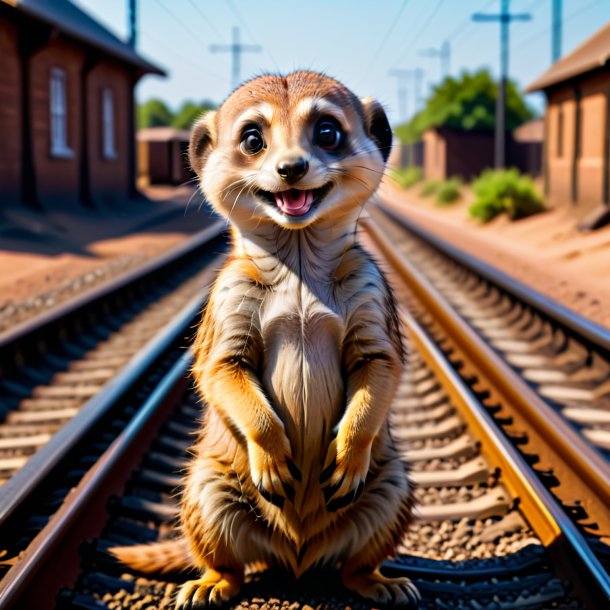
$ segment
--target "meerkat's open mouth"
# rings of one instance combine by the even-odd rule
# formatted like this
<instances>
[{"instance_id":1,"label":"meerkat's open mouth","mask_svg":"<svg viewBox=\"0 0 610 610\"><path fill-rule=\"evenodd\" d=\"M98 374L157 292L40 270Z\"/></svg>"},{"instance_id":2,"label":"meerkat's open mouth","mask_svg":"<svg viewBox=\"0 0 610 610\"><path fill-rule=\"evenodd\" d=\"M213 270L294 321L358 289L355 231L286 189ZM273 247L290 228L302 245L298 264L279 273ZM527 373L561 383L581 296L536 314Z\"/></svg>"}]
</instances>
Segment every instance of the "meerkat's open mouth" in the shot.
<instances>
[{"instance_id":1,"label":"meerkat's open mouth","mask_svg":"<svg viewBox=\"0 0 610 610\"><path fill-rule=\"evenodd\" d=\"M256 193L268 203L275 205L285 214L291 216L302 216L308 213L312 207L317 206L328 193L332 187L332 183L330 182L316 189L305 190L297 189L291 189L273 193L261 190Z\"/></svg>"}]
</instances>

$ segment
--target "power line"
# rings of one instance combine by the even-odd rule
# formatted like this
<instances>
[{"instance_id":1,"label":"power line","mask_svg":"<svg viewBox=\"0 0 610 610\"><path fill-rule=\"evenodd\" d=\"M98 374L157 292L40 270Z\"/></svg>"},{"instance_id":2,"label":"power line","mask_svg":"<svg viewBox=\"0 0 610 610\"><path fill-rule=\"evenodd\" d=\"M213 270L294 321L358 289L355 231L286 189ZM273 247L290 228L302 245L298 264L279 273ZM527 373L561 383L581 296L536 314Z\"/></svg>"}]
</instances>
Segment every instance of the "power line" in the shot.
<instances>
[{"instance_id":1,"label":"power line","mask_svg":"<svg viewBox=\"0 0 610 610\"><path fill-rule=\"evenodd\" d=\"M423 57L436 58L440 59L441 79L448 77L450 73L451 45L448 40L443 42L440 48L428 48L420 51L419 55Z\"/></svg>"},{"instance_id":2,"label":"power line","mask_svg":"<svg viewBox=\"0 0 610 610\"><path fill-rule=\"evenodd\" d=\"M243 18L240 12L237 7L232 0L227 0L227 3L243 28L252 41L256 43L256 37L252 33L247 23ZM280 72L280 68L274 57L269 50L265 47L265 52L269 57L274 65L276 70Z\"/></svg>"},{"instance_id":3,"label":"power line","mask_svg":"<svg viewBox=\"0 0 610 610\"><path fill-rule=\"evenodd\" d=\"M131 48L135 49L137 41L137 11L136 0L129 0L128 5L128 28L129 34L128 43Z\"/></svg>"},{"instance_id":4,"label":"power line","mask_svg":"<svg viewBox=\"0 0 610 610\"><path fill-rule=\"evenodd\" d=\"M239 85L241 81L240 66L241 68L241 54L245 52L260 52L263 48L259 45L246 45L240 43L240 32L238 27L233 27L233 37L232 44L228 45L217 45L219 44L210 45L209 49L211 53L222 52L230 52L232 55L232 86L235 90Z\"/></svg>"},{"instance_id":5,"label":"power line","mask_svg":"<svg viewBox=\"0 0 610 610\"><path fill-rule=\"evenodd\" d=\"M394 17L381 42L377 49L373 55L363 75L363 78L367 76L393 32L396 27L409 0L404 0L400 6L398 11Z\"/></svg>"},{"instance_id":6,"label":"power line","mask_svg":"<svg viewBox=\"0 0 610 610\"><path fill-rule=\"evenodd\" d=\"M518 44L518 51L521 51L535 41L539 40L541 36L547 34L552 28L547 26ZM562 21L567 21L581 15L594 6L606 0L593 0L593 1L577 10L564 17Z\"/></svg>"},{"instance_id":7,"label":"power line","mask_svg":"<svg viewBox=\"0 0 610 610\"><path fill-rule=\"evenodd\" d=\"M392 69L387 73L391 76L395 77L397 80L397 92L399 113L401 121L407 121L407 109L408 79L412 76L413 72L412 70L398 69Z\"/></svg>"},{"instance_id":8,"label":"power line","mask_svg":"<svg viewBox=\"0 0 610 610\"><path fill-rule=\"evenodd\" d=\"M506 105L506 84L508 77L509 43L509 26L512 21L527 21L531 19L531 14L510 14L510 0L501 0L501 13L492 15L479 13L475 13L472 17L473 21L482 22L500 22L500 45L501 49L500 56L500 78L496 109L495 150L495 168L500 169L505 168L505 139L506 123L505 119Z\"/></svg>"},{"instance_id":9,"label":"power line","mask_svg":"<svg viewBox=\"0 0 610 610\"><path fill-rule=\"evenodd\" d=\"M189 2L202 19L203 19L213 32L220 41L224 40L224 38L217 28L215 26L212 21L211 21L194 1L195 0L188 0Z\"/></svg>"},{"instance_id":10,"label":"power line","mask_svg":"<svg viewBox=\"0 0 610 610\"><path fill-rule=\"evenodd\" d=\"M440 9L444 0L438 0L437 4L434 7L428 18L418 31L418 33L411 39L409 44L407 47L399 57L397 63L400 63L412 48L414 47L416 43L427 28Z\"/></svg>"},{"instance_id":11,"label":"power line","mask_svg":"<svg viewBox=\"0 0 610 610\"><path fill-rule=\"evenodd\" d=\"M460 23L449 35L445 37L446 40L453 43L453 47L455 48L456 40L462 38L469 30L473 28L473 24L470 15L465 21ZM496 0L491 0L485 3L478 11L485 11L492 7L491 6L496 4Z\"/></svg>"},{"instance_id":12,"label":"power line","mask_svg":"<svg viewBox=\"0 0 610 610\"><path fill-rule=\"evenodd\" d=\"M186 55L183 55L162 41L152 36L147 31L142 31L142 35L147 38L156 45L164 49L169 53L173 55L183 63L200 72L204 72L224 82L229 83L229 79L207 68L203 65L194 61Z\"/></svg>"},{"instance_id":13,"label":"power line","mask_svg":"<svg viewBox=\"0 0 610 610\"><path fill-rule=\"evenodd\" d=\"M552 63L556 62L561 56L562 28L562 0L553 0L552 9L552 30L551 53Z\"/></svg>"},{"instance_id":14,"label":"power line","mask_svg":"<svg viewBox=\"0 0 610 610\"><path fill-rule=\"evenodd\" d=\"M200 35L196 33L186 24L174 13L164 4L159 0L155 0L158 5L177 23L188 33L201 45L202 40Z\"/></svg>"}]
</instances>

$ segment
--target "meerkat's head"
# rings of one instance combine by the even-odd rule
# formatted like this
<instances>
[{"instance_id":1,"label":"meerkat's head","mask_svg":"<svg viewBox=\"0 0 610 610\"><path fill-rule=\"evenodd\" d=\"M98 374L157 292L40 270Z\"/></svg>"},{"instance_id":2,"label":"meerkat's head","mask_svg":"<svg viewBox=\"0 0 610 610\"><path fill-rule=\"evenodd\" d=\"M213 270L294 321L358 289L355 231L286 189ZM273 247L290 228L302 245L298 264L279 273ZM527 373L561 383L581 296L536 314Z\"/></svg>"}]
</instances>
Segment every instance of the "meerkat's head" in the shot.
<instances>
[{"instance_id":1,"label":"meerkat's head","mask_svg":"<svg viewBox=\"0 0 610 610\"><path fill-rule=\"evenodd\" d=\"M339 219L362 206L378 187L391 146L392 134L385 112L379 103L370 99L361 100L342 84L327 76L311 72L296 72L285 76L265 75L246 83L231 94L218 111L205 114L194 127L189 148L190 163L200 179L203 192L215 209L243 230L269 222L288 228L298 229L310 225L320 218Z\"/></svg>"}]
</instances>

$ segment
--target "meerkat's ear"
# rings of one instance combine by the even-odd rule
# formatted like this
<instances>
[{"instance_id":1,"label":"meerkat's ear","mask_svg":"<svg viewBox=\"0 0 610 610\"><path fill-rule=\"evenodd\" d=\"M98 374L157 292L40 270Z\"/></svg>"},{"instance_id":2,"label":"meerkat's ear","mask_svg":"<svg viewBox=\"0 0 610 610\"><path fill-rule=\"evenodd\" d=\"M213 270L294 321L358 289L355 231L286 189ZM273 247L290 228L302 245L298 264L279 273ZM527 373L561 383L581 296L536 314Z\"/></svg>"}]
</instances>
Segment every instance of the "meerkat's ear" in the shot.
<instances>
[{"instance_id":1,"label":"meerkat's ear","mask_svg":"<svg viewBox=\"0 0 610 610\"><path fill-rule=\"evenodd\" d=\"M208 111L194 124L191 133L188 152L190 165L194 172L200 176L208 156L216 141L215 117L216 111Z\"/></svg>"},{"instance_id":2,"label":"meerkat's ear","mask_svg":"<svg viewBox=\"0 0 610 610\"><path fill-rule=\"evenodd\" d=\"M362 100L365 117L365 129L367 133L375 142L383 158L384 162L388 159L391 150L393 134L385 112L381 104L377 101L371 98L366 98Z\"/></svg>"}]
</instances>

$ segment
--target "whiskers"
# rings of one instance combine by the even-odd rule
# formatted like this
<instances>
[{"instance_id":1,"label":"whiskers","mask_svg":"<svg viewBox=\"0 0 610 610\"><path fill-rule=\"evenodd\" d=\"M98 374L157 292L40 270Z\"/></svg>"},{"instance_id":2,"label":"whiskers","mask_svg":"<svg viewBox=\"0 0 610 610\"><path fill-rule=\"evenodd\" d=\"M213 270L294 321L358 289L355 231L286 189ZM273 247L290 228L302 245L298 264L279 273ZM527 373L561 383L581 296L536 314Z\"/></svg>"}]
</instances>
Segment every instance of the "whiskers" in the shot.
<instances>
[{"instance_id":1,"label":"whiskers","mask_svg":"<svg viewBox=\"0 0 610 610\"><path fill-rule=\"evenodd\" d=\"M236 180L235 180L221 190L221 195L222 193L221 202L224 203L229 196L241 185L240 189L236 195L227 216L227 221L230 222L232 214L234 210L238 200L246 190L246 195L250 195L256 186L255 180L256 176L254 175L250 175Z\"/></svg>"}]
</instances>

